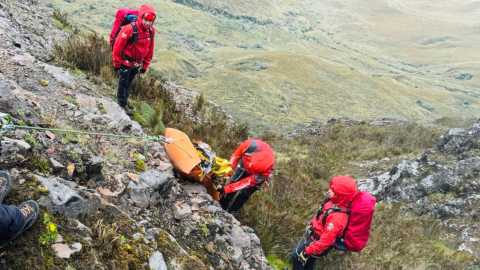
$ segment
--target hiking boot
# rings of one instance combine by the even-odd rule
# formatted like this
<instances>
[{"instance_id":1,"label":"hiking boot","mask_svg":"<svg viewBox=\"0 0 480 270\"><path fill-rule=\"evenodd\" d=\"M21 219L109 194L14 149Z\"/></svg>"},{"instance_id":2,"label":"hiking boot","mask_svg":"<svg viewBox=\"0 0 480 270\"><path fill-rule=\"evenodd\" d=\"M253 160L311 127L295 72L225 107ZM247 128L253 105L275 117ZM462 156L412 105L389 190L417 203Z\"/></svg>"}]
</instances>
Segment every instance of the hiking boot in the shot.
<instances>
[{"instance_id":1,"label":"hiking boot","mask_svg":"<svg viewBox=\"0 0 480 270\"><path fill-rule=\"evenodd\" d=\"M133 110L134 108L134 107L131 103L127 101L127 103L126 107Z\"/></svg>"},{"instance_id":2,"label":"hiking boot","mask_svg":"<svg viewBox=\"0 0 480 270\"><path fill-rule=\"evenodd\" d=\"M34 201L32 199L21 204L18 208L22 213L25 218L25 223L20 233L26 230L32 226L35 222L38 217L39 212L39 208L38 204Z\"/></svg>"},{"instance_id":3,"label":"hiking boot","mask_svg":"<svg viewBox=\"0 0 480 270\"><path fill-rule=\"evenodd\" d=\"M11 183L11 179L8 173L4 171L0 171L0 204L2 203L5 197L6 197L10 190L12 185Z\"/></svg>"},{"instance_id":4,"label":"hiking boot","mask_svg":"<svg viewBox=\"0 0 480 270\"><path fill-rule=\"evenodd\" d=\"M120 106L125 112L127 115L132 116L133 114L133 110L131 109L127 106Z\"/></svg>"},{"instance_id":5,"label":"hiking boot","mask_svg":"<svg viewBox=\"0 0 480 270\"><path fill-rule=\"evenodd\" d=\"M34 224L38 217L39 213L39 208L38 204L34 201L30 200L23 203L19 206L17 207L21 212L24 217L25 220L22 229L15 235L9 239L4 240L0 241L0 248L4 247L6 245L21 234L22 233L28 229Z\"/></svg>"}]
</instances>

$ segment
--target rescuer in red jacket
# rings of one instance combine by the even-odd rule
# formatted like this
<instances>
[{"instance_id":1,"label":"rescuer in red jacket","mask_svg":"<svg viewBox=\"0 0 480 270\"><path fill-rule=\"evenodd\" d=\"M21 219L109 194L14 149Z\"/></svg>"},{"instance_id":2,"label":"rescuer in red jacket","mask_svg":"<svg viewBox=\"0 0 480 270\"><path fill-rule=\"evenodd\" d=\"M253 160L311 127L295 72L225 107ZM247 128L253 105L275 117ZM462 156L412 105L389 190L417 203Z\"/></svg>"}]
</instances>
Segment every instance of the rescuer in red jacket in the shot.
<instances>
[{"instance_id":1,"label":"rescuer in red jacket","mask_svg":"<svg viewBox=\"0 0 480 270\"><path fill-rule=\"evenodd\" d=\"M260 189L260 187L267 179L271 178L275 160L274 153L268 144L258 139L252 139L241 143L232 155L229 161L235 171L230 179L230 184L217 188L223 195L220 201L222 208L230 212L235 212L242 208L245 203L251 196L255 192Z\"/></svg>"},{"instance_id":2,"label":"rescuer in red jacket","mask_svg":"<svg viewBox=\"0 0 480 270\"><path fill-rule=\"evenodd\" d=\"M114 43L112 56L113 60L113 65L116 71L119 71L119 80L117 93L118 103L125 111L129 115L133 115L133 107L128 103L129 89L130 84L138 72L145 73L152 59L154 50L154 43L155 29L153 25L156 17L155 12L153 7L148 5L142 5L139 10L138 20L133 23L136 27L138 34L134 35L134 26L128 24L122 27ZM135 41L135 35L138 38Z\"/></svg>"},{"instance_id":3,"label":"rescuer in red jacket","mask_svg":"<svg viewBox=\"0 0 480 270\"><path fill-rule=\"evenodd\" d=\"M336 176L330 181L329 197L320 208L315 216L313 217L310 229L311 233L304 243L300 244L293 253L292 259L293 265L293 270L313 270L316 259L315 257L325 256L334 246L336 239L342 235L348 221L348 214L341 212L330 212L327 216L323 227L322 220L328 210L337 207L343 210L347 210L351 201L357 192L357 185L354 179L348 176Z\"/></svg>"}]
</instances>

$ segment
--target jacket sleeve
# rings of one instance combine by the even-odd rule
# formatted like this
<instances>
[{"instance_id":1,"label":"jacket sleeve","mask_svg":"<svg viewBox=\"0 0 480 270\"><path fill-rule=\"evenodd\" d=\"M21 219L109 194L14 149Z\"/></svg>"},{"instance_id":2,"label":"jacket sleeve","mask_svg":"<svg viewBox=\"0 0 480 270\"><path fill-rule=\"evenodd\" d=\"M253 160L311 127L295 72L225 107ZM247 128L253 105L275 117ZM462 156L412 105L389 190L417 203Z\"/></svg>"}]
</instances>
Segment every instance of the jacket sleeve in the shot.
<instances>
[{"instance_id":1,"label":"jacket sleeve","mask_svg":"<svg viewBox=\"0 0 480 270\"><path fill-rule=\"evenodd\" d=\"M143 69L145 69L146 70L151 62L152 58L153 58L155 38L155 29L156 28L152 27L152 39L149 46L149 50L145 58L144 57L143 65Z\"/></svg>"},{"instance_id":2,"label":"jacket sleeve","mask_svg":"<svg viewBox=\"0 0 480 270\"><path fill-rule=\"evenodd\" d=\"M132 37L133 33L133 30L131 25L127 25L122 28L117 37L116 41L114 45L112 54L113 66L116 68L120 68L123 59L122 54L127 44L128 40Z\"/></svg>"},{"instance_id":3,"label":"jacket sleeve","mask_svg":"<svg viewBox=\"0 0 480 270\"><path fill-rule=\"evenodd\" d=\"M318 241L314 242L305 249L306 255L319 255L325 251L328 248L333 245L337 237L342 234L347 222L347 218L345 214L341 213L333 213L328 216L325 225L324 232L320 235L320 239ZM331 228L328 227L331 226Z\"/></svg>"},{"instance_id":4,"label":"jacket sleeve","mask_svg":"<svg viewBox=\"0 0 480 270\"><path fill-rule=\"evenodd\" d=\"M253 174L251 175L231 184L224 186L225 195L226 194L238 191L239 190L248 188L256 185L264 181L265 177L261 175L255 175Z\"/></svg>"},{"instance_id":5,"label":"jacket sleeve","mask_svg":"<svg viewBox=\"0 0 480 270\"><path fill-rule=\"evenodd\" d=\"M238 161L246 150L252 141L248 140L239 145L230 158L229 162L231 165L234 171L238 163Z\"/></svg>"}]
</instances>

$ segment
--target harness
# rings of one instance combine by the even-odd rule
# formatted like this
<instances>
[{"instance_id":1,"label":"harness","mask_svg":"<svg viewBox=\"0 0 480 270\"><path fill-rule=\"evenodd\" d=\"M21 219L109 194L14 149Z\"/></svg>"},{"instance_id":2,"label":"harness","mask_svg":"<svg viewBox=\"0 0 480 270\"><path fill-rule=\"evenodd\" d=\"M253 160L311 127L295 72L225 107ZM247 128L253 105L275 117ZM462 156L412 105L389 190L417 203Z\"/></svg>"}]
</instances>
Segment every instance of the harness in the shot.
<instances>
[{"instance_id":1,"label":"harness","mask_svg":"<svg viewBox=\"0 0 480 270\"><path fill-rule=\"evenodd\" d=\"M340 212L349 215L351 202L346 210L342 209L337 205L333 205L333 207L325 211L323 211L323 206L332 199L329 198L325 199L317 212L316 216L315 217L317 221L323 213L322 223L322 227L325 227L326 220L329 214L333 213L334 212ZM340 251L344 251L347 250L345 243L344 234L345 236L345 230L348 226L348 220L347 223L343 232L341 236L337 237L337 238L334 244L336 249ZM320 240L320 236L317 234L313 232L313 229L311 233L312 236L315 240L316 241Z\"/></svg>"},{"instance_id":2,"label":"harness","mask_svg":"<svg viewBox=\"0 0 480 270\"><path fill-rule=\"evenodd\" d=\"M129 23L132 27L133 33L131 37L127 42L127 46L129 44L135 43L142 39L146 39L148 38L152 41L154 37L153 35L153 31L151 27L147 30L149 30L149 36L140 38L138 36L138 28L135 22L135 21ZM123 52L122 53L122 59L126 60L133 63L135 67L139 67L141 63L138 62L134 59L130 57ZM119 27L114 37L112 44L112 51L114 46L114 45L121 28L125 27L124 26L120 26L122 27Z\"/></svg>"}]
</instances>

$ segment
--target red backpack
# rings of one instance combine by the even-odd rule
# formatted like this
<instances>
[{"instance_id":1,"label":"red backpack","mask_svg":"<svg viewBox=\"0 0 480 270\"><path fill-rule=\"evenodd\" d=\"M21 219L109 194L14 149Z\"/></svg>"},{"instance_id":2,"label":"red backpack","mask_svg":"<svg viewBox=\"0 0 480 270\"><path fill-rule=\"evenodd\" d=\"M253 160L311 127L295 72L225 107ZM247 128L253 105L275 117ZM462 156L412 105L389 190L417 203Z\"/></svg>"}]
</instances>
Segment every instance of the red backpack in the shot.
<instances>
[{"instance_id":1,"label":"red backpack","mask_svg":"<svg viewBox=\"0 0 480 270\"><path fill-rule=\"evenodd\" d=\"M373 216L376 199L371 194L366 191L359 191L352 200L349 206L348 210L343 210L338 207L335 207L326 212L322 221L322 225L325 226L326 216L332 212L340 212L347 213L349 216L346 228L344 229L343 236L337 238L335 244L335 249L342 251L349 250L355 252L361 251L365 246L369 237L371 224Z\"/></svg>"}]
</instances>

